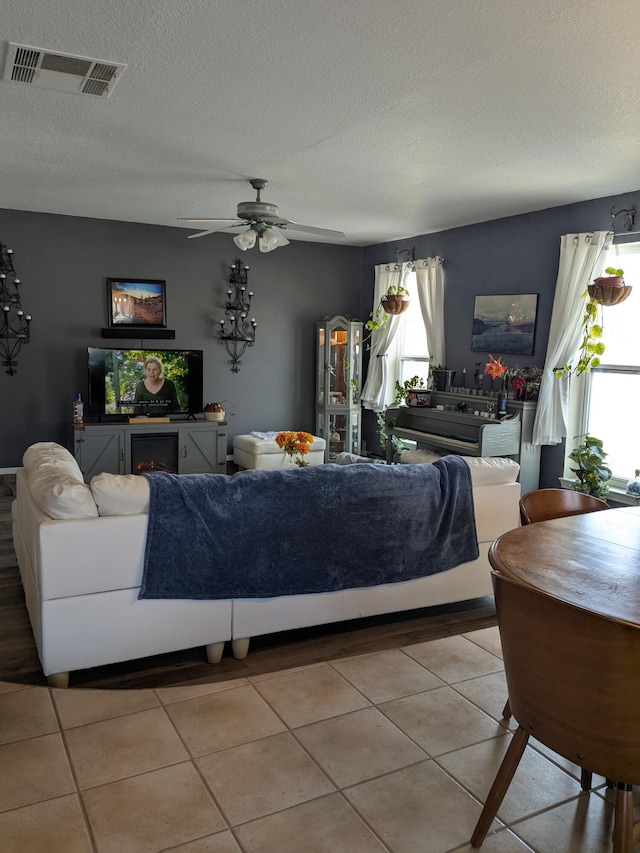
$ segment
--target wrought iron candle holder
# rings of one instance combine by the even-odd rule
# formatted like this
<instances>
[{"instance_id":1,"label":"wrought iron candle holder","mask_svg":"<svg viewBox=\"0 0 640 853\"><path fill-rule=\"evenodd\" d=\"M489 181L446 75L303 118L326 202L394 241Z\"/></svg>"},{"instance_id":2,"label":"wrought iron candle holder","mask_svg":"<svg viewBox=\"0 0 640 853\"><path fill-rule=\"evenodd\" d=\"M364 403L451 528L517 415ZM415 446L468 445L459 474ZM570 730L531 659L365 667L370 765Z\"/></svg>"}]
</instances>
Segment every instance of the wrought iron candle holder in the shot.
<instances>
[{"instance_id":1,"label":"wrought iron candle holder","mask_svg":"<svg viewBox=\"0 0 640 853\"><path fill-rule=\"evenodd\" d=\"M7 374L12 375L16 374L17 356L22 346L29 342L31 317L23 311L20 299L20 279L16 277L13 265L13 250L0 243L0 303L2 307L0 322L0 355Z\"/></svg>"},{"instance_id":2,"label":"wrought iron candle holder","mask_svg":"<svg viewBox=\"0 0 640 853\"><path fill-rule=\"evenodd\" d=\"M238 259L230 267L229 286L225 308L225 319L220 319L219 341L224 344L230 357L231 370L237 373L242 363L242 357L246 349L254 345L257 322L250 314L251 302L254 293L247 289L249 267Z\"/></svg>"}]
</instances>

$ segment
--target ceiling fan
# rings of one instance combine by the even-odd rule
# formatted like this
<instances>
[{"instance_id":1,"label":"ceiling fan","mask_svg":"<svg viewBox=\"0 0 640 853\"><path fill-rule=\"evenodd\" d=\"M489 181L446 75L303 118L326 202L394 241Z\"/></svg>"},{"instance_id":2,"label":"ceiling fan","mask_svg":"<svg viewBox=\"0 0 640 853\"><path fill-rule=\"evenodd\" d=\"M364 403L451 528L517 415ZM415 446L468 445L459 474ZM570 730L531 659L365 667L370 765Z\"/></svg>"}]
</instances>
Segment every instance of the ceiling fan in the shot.
<instances>
[{"instance_id":1,"label":"ceiling fan","mask_svg":"<svg viewBox=\"0 0 640 853\"><path fill-rule=\"evenodd\" d=\"M257 194L256 201L240 202L237 207L237 217L233 219L214 217L178 217L179 221L217 223L214 227L188 236L188 238L195 238L207 235L223 229L248 226L247 230L234 237L234 243L243 251L252 248L258 239L260 251L268 252L280 246L288 246L289 242L281 232L288 229L340 239L345 237L344 232L310 226L301 225L291 220L281 217L277 205L261 201L261 192L267 184L266 179L254 178L249 181Z\"/></svg>"}]
</instances>

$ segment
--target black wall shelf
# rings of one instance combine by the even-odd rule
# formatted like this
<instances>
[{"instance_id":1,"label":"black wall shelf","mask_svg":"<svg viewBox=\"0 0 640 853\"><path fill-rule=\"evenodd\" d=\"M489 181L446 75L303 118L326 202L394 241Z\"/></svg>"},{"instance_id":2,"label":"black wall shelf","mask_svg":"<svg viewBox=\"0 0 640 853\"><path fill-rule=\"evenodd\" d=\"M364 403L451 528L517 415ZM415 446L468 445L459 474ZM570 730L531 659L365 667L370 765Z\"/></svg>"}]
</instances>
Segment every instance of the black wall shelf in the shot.
<instances>
[{"instance_id":1,"label":"black wall shelf","mask_svg":"<svg viewBox=\"0 0 640 853\"><path fill-rule=\"evenodd\" d=\"M128 324L127 325L105 328L102 329L102 338L135 339L175 339L175 330L148 326L136 326Z\"/></svg>"}]
</instances>

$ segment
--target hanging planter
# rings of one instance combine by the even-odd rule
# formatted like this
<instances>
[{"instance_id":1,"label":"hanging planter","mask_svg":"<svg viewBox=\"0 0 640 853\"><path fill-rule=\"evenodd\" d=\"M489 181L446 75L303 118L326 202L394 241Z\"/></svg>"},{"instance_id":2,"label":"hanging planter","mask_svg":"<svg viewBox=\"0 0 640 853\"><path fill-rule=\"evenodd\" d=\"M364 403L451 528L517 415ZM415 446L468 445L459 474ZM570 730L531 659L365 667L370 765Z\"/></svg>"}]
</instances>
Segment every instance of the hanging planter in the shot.
<instances>
[{"instance_id":1,"label":"hanging planter","mask_svg":"<svg viewBox=\"0 0 640 853\"><path fill-rule=\"evenodd\" d=\"M369 332L382 330L388 320L388 315L398 315L403 313L409 306L409 291L398 283L397 285L390 285L386 292L381 298L375 312L371 312L367 321L363 327Z\"/></svg>"},{"instance_id":2,"label":"hanging planter","mask_svg":"<svg viewBox=\"0 0 640 853\"><path fill-rule=\"evenodd\" d=\"M602 306L608 306L620 304L629 296L632 287L624 282L622 269L607 267L604 275L596 278L583 295L586 301L582 322L583 334L578 363L575 367L567 364L554 370L556 378L566 378L571 375L584 373L600 365L605 346L602 340Z\"/></svg>"},{"instance_id":3,"label":"hanging planter","mask_svg":"<svg viewBox=\"0 0 640 853\"><path fill-rule=\"evenodd\" d=\"M400 293L396 294L387 293L382 299L381 302L384 312L390 315L399 315L408 309L410 303L409 296Z\"/></svg>"},{"instance_id":4,"label":"hanging planter","mask_svg":"<svg viewBox=\"0 0 640 853\"><path fill-rule=\"evenodd\" d=\"M611 267L607 267L605 271L606 275L596 278L592 284L588 285L589 296L600 305L616 305L625 301L630 294L632 287L625 284L623 276L623 270Z\"/></svg>"}]
</instances>

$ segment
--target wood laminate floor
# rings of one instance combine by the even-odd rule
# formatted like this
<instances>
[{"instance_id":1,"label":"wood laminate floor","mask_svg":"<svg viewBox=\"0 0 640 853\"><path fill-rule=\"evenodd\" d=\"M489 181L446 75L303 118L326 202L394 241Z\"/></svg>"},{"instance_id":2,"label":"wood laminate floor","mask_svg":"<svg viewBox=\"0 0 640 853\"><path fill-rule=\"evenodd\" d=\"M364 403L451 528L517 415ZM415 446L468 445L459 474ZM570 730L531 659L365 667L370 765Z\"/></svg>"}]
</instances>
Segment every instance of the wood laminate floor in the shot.
<instances>
[{"instance_id":1,"label":"wood laminate floor","mask_svg":"<svg viewBox=\"0 0 640 853\"><path fill-rule=\"evenodd\" d=\"M399 648L433 639L451 636L497 625L492 597L457 605L451 605L389 616L371 618L254 638L247 659L240 661L233 659L228 643L222 661L215 666L208 663L202 647L72 673L69 686L91 688L149 688L196 684L256 676L266 673L361 654ZM41 670L28 616L12 541L10 511L13 485L9 477L0 482L0 680L25 684L46 685L46 680Z\"/></svg>"}]
</instances>

